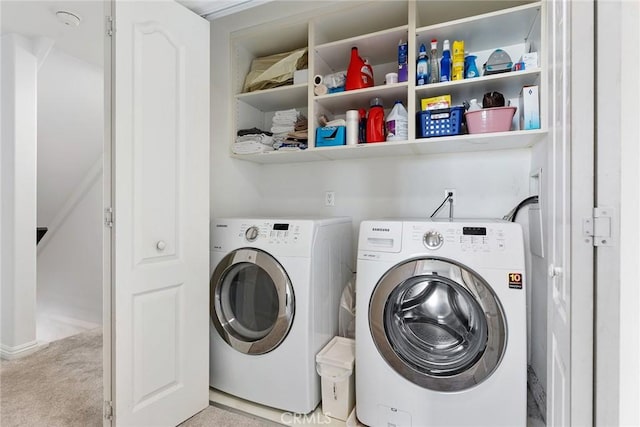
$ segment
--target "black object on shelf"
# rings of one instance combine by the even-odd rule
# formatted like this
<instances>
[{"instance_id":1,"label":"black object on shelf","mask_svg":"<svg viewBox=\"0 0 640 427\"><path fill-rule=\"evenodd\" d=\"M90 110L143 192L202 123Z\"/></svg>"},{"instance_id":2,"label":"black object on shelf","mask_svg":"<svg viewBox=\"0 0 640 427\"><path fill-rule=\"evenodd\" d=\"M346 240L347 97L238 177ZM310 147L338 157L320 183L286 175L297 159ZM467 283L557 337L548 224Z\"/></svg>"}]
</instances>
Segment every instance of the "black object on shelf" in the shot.
<instances>
[{"instance_id":1,"label":"black object on shelf","mask_svg":"<svg viewBox=\"0 0 640 427\"><path fill-rule=\"evenodd\" d=\"M37 227L36 232L36 244L37 242L37 245L47 232L48 231L48 227Z\"/></svg>"}]
</instances>

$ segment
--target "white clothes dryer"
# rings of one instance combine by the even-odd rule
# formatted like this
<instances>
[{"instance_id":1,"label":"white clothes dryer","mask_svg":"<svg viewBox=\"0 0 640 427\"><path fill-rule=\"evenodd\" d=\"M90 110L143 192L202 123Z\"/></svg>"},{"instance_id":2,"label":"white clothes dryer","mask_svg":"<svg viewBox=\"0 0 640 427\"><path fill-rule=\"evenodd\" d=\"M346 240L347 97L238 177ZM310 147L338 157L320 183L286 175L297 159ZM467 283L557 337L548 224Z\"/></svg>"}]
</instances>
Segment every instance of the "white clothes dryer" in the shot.
<instances>
[{"instance_id":1,"label":"white clothes dryer","mask_svg":"<svg viewBox=\"0 0 640 427\"><path fill-rule=\"evenodd\" d=\"M211 262L212 274L210 284L210 385L217 389L260 404L297 413L308 413L316 407L320 400L320 380L315 368L315 356L329 340L337 334L339 302L343 288L353 273L352 248L352 224L350 218L310 219L264 219L228 218L213 220L211 227Z\"/></svg>"},{"instance_id":2,"label":"white clothes dryer","mask_svg":"<svg viewBox=\"0 0 640 427\"><path fill-rule=\"evenodd\" d=\"M518 224L501 221L480 221L383 220L362 222L359 237L356 290L356 387L357 415L360 421L369 426L526 426L526 310L524 270L525 266L522 230Z\"/></svg>"}]
</instances>

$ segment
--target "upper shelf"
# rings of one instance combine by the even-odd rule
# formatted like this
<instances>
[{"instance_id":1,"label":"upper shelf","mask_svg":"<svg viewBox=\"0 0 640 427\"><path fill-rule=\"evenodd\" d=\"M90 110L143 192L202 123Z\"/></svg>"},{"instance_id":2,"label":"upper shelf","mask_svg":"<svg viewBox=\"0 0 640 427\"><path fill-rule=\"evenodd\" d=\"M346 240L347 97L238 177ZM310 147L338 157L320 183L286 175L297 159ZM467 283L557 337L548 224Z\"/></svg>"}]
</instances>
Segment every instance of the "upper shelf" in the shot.
<instances>
[{"instance_id":1,"label":"upper shelf","mask_svg":"<svg viewBox=\"0 0 640 427\"><path fill-rule=\"evenodd\" d=\"M306 107L307 103L308 83L283 86L275 88L240 94L236 95L236 100L244 102L262 111L274 111L304 106Z\"/></svg>"},{"instance_id":2,"label":"upper shelf","mask_svg":"<svg viewBox=\"0 0 640 427\"><path fill-rule=\"evenodd\" d=\"M431 39L444 40L465 40L465 50L472 52L498 48L497 47L522 43L527 39L531 32L535 22L539 18L541 7L541 2L531 4L447 22L415 29L420 44Z\"/></svg>"},{"instance_id":3,"label":"upper shelf","mask_svg":"<svg viewBox=\"0 0 640 427\"><path fill-rule=\"evenodd\" d=\"M537 68L530 70L516 71L468 79L430 84L416 87L416 94L420 96L432 96L441 95L444 93L452 93L463 99L467 99L477 97L478 92L490 88L492 84L499 85L502 91L509 93L518 93L523 86L532 85L539 83L541 69Z\"/></svg>"},{"instance_id":4,"label":"upper shelf","mask_svg":"<svg viewBox=\"0 0 640 427\"><path fill-rule=\"evenodd\" d=\"M283 151L275 151L246 155L230 155L236 158L264 164L276 163L307 162L329 160L398 156L460 152L470 152L526 148L534 145L548 134L546 130L528 130L494 133L428 138L404 141L389 141L381 143L377 143L315 148L295 152Z\"/></svg>"},{"instance_id":5,"label":"upper shelf","mask_svg":"<svg viewBox=\"0 0 640 427\"><path fill-rule=\"evenodd\" d=\"M323 107L334 114L343 114L347 110L363 108L368 108L370 100L376 97L381 98L385 107L391 107L396 100L401 100L406 104L408 83L406 82L376 86L369 88L355 90L335 93L314 97L315 101Z\"/></svg>"},{"instance_id":6,"label":"upper shelf","mask_svg":"<svg viewBox=\"0 0 640 427\"><path fill-rule=\"evenodd\" d=\"M372 65L393 62L397 62L397 46L400 40L407 40L408 24L398 27L364 35L316 46L314 50L317 56L321 58L333 72L346 70L350 60L351 48L357 46L360 57L367 58Z\"/></svg>"}]
</instances>

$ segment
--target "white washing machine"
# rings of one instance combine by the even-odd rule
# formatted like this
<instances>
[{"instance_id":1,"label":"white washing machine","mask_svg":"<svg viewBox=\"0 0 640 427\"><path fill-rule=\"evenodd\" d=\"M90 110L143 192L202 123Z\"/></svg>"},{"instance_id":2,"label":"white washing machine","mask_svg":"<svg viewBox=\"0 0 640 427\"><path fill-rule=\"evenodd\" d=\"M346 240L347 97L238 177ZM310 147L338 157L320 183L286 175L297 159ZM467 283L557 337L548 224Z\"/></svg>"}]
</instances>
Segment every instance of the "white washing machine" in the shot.
<instances>
[{"instance_id":1,"label":"white washing machine","mask_svg":"<svg viewBox=\"0 0 640 427\"><path fill-rule=\"evenodd\" d=\"M522 231L518 224L501 221L434 221L424 220L388 221L363 221L360 228L357 266L356 323L356 387L357 415L360 421L369 426L526 426L526 310L524 274L525 263Z\"/></svg>"},{"instance_id":2,"label":"white washing machine","mask_svg":"<svg viewBox=\"0 0 640 427\"><path fill-rule=\"evenodd\" d=\"M352 248L352 224L350 218L311 219L247 219L229 218L213 220L211 227L211 262L212 274L210 284L211 305L210 314L210 385L217 389L260 404L297 413L308 413L316 407L320 400L320 380L315 368L315 356L330 339L337 334L338 309L342 290L353 273Z\"/></svg>"}]
</instances>

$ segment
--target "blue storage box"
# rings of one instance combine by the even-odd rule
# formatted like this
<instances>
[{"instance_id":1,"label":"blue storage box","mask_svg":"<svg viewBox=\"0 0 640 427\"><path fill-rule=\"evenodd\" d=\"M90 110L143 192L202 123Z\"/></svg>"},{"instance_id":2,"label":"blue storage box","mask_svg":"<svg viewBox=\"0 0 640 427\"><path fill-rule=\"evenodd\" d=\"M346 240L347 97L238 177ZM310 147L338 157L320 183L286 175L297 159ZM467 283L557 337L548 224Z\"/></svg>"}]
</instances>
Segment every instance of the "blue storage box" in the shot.
<instances>
[{"instance_id":1,"label":"blue storage box","mask_svg":"<svg viewBox=\"0 0 640 427\"><path fill-rule=\"evenodd\" d=\"M315 146L318 147L334 146L345 145L346 141L345 137L346 131L346 126L330 126L328 127L320 127L316 129L316 139Z\"/></svg>"},{"instance_id":2,"label":"blue storage box","mask_svg":"<svg viewBox=\"0 0 640 427\"><path fill-rule=\"evenodd\" d=\"M462 133L462 125L464 118L464 107L457 107L421 111L417 113L416 128L416 138L422 138L440 136L445 136L458 135Z\"/></svg>"}]
</instances>

